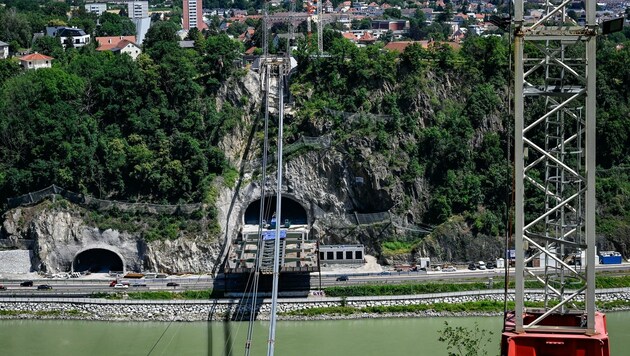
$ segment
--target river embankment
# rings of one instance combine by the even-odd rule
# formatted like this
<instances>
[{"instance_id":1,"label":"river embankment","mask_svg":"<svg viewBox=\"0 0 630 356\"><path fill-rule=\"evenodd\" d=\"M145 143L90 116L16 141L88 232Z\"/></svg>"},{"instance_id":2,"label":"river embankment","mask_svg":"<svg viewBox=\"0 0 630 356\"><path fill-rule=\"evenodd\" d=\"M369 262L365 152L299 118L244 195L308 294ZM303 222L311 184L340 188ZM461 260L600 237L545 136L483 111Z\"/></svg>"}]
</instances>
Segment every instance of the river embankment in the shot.
<instances>
[{"instance_id":1,"label":"river embankment","mask_svg":"<svg viewBox=\"0 0 630 356\"><path fill-rule=\"evenodd\" d=\"M204 321L247 320L253 309L257 320L269 320L271 308L271 299L261 299L252 307L252 299L180 300L131 300L125 299L115 300L91 298L0 298L0 319L48 319L71 320L128 321L176 321L181 322ZM500 311L468 311L464 310L446 311L431 307L446 303L454 305L486 301L494 303L502 303L506 294L503 290L477 291L395 296L347 297L310 296L306 298L279 298L277 311L280 320L322 320L397 317L418 317L492 315L500 314ZM599 289L596 294L597 303L618 305L613 310L630 310L630 288ZM311 315L303 315L298 312L316 308L333 310L340 307L353 308L357 312L349 313L322 313ZM361 312L361 310L373 310L381 308L386 311L388 307L412 306L417 305L423 307L413 312ZM525 300L529 302L541 302L545 299L542 291L533 291L525 295ZM513 301L514 295L513 291L509 291L507 295L508 301Z\"/></svg>"}]
</instances>

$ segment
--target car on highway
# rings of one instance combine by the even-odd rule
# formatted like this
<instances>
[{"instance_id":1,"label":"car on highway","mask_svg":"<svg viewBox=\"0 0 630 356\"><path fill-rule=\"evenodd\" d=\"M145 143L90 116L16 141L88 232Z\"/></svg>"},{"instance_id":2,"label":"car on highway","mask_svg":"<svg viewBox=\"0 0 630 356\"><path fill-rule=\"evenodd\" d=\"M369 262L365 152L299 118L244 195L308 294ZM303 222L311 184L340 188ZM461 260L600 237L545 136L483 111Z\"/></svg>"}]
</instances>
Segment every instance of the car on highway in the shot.
<instances>
[{"instance_id":1,"label":"car on highway","mask_svg":"<svg viewBox=\"0 0 630 356\"><path fill-rule=\"evenodd\" d=\"M128 288L128 285L120 283L118 283L114 285L114 288L119 289L124 289Z\"/></svg>"},{"instance_id":2,"label":"car on highway","mask_svg":"<svg viewBox=\"0 0 630 356\"><path fill-rule=\"evenodd\" d=\"M338 277L337 276L336 281L348 281L349 279L350 278L346 275L342 275Z\"/></svg>"},{"instance_id":3,"label":"car on highway","mask_svg":"<svg viewBox=\"0 0 630 356\"><path fill-rule=\"evenodd\" d=\"M32 287L33 285L33 281L24 281L20 283L20 286L25 287Z\"/></svg>"},{"instance_id":4,"label":"car on highway","mask_svg":"<svg viewBox=\"0 0 630 356\"><path fill-rule=\"evenodd\" d=\"M473 271L477 269L477 268L474 263L470 263L468 266L468 269Z\"/></svg>"},{"instance_id":5,"label":"car on highway","mask_svg":"<svg viewBox=\"0 0 630 356\"><path fill-rule=\"evenodd\" d=\"M455 272L458 270L453 266L447 266L442 269L443 272Z\"/></svg>"},{"instance_id":6,"label":"car on highway","mask_svg":"<svg viewBox=\"0 0 630 356\"><path fill-rule=\"evenodd\" d=\"M166 285L166 286L171 287L175 287L179 286L179 283L175 282L168 282Z\"/></svg>"},{"instance_id":7,"label":"car on highway","mask_svg":"<svg viewBox=\"0 0 630 356\"><path fill-rule=\"evenodd\" d=\"M0 290L6 290L7 289L4 285L0 285Z\"/></svg>"},{"instance_id":8,"label":"car on highway","mask_svg":"<svg viewBox=\"0 0 630 356\"><path fill-rule=\"evenodd\" d=\"M50 290L54 288L50 285L42 284L43 285L38 285L37 288L39 290Z\"/></svg>"},{"instance_id":9,"label":"car on highway","mask_svg":"<svg viewBox=\"0 0 630 356\"><path fill-rule=\"evenodd\" d=\"M379 275L383 275L381 276L386 275L391 275L391 272L387 271L383 271L379 273L377 274Z\"/></svg>"}]
</instances>

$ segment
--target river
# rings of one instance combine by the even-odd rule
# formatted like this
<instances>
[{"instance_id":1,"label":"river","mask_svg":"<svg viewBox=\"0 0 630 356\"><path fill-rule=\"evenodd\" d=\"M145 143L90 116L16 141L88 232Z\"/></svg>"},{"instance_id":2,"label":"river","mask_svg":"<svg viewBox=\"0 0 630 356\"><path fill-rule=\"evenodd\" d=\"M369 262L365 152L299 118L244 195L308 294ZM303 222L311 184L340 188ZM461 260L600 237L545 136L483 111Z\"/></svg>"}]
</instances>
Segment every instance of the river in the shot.
<instances>
[{"instance_id":1,"label":"river","mask_svg":"<svg viewBox=\"0 0 630 356\"><path fill-rule=\"evenodd\" d=\"M247 322L211 322L172 323L162 322L111 322L35 320L0 320L0 355L49 356L178 355L235 356L244 354L244 344L247 332ZM480 328L494 331L492 343L485 354L497 356L500 336L501 317L477 317L431 318L366 319L331 321L280 321L277 325L275 354L285 356L314 356L427 355L434 356L447 355L444 344L437 340L446 320L453 326L464 326L472 328L476 321ZM624 355L621 351L630 349L630 312L607 313L608 326L612 355ZM268 322L256 322L254 332L251 355L266 355L267 344Z\"/></svg>"}]
</instances>

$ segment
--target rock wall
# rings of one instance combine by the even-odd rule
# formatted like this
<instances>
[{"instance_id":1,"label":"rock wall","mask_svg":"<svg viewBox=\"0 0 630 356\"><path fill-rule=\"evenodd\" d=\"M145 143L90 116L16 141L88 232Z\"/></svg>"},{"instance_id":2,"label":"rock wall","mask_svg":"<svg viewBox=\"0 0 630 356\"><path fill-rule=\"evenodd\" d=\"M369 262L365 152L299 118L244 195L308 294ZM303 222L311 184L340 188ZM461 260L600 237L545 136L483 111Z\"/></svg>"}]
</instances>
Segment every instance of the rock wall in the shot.
<instances>
[{"instance_id":1,"label":"rock wall","mask_svg":"<svg viewBox=\"0 0 630 356\"><path fill-rule=\"evenodd\" d=\"M251 308L250 303L241 304L238 300L188 301L137 301L88 299L61 302L53 299L36 302L26 302L18 300L0 300L0 311L5 311L3 318L78 319L120 321L221 321L226 319L237 320L248 319ZM392 317L392 314L385 313L375 314L329 315L319 315L312 318L300 316L295 317L281 314L305 309L347 306L359 309L369 307L385 307L411 305L430 305L438 303L446 303L453 304L482 301L503 302L505 293L501 290L491 290L459 293L443 293L439 294L377 297L328 298L324 297L289 299L278 299L278 312L280 320L330 319L370 318L377 317ZM621 301L630 302L630 292L626 289L598 290L596 298L599 302ZM271 301L266 299L256 306L256 320L269 320L271 311ZM430 309L426 311L414 313L400 313L395 316L442 316L450 313L440 313ZM529 301L544 302L544 294L529 293L524 297ZM508 296L508 300L513 300L513 294Z\"/></svg>"},{"instance_id":2,"label":"rock wall","mask_svg":"<svg viewBox=\"0 0 630 356\"><path fill-rule=\"evenodd\" d=\"M160 241L146 242L137 234L108 229L102 230L94 226L88 226L78 212L83 208L71 205L67 208L56 207L48 202L43 202L35 206L13 209L5 214L0 235L7 240L32 240L31 270L52 273L67 272L71 270L74 259L79 253L91 249L105 249L113 252L121 258L126 271L153 271L169 273L188 272L202 273L210 271L217 261L219 248L216 240L210 240L207 236L185 237L172 241Z\"/></svg>"}]
</instances>

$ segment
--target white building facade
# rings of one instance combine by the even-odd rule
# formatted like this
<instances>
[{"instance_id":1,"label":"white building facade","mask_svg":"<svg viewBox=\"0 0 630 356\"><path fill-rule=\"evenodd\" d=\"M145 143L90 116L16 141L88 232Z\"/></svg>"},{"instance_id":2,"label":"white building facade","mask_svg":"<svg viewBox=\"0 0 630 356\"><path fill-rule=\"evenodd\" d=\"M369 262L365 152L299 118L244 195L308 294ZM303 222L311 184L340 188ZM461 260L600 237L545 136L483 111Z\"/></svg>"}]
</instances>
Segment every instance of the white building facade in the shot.
<instances>
[{"instance_id":1,"label":"white building facade","mask_svg":"<svg viewBox=\"0 0 630 356\"><path fill-rule=\"evenodd\" d=\"M129 2L128 3L128 17L133 19L138 18L145 18L149 16L148 8L148 1L131 1Z\"/></svg>"},{"instance_id":2,"label":"white building facade","mask_svg":"<svg viewBox=\"0 0 630 356\"><path fill-rule=\"evenodd\" d=\"M107 4L105 3L93 3L89 4L85 4L85 8L86 12L90 13L94 13L98 15L99 16L106 12L107 8Z\"/></svg>"}]
</instances>

